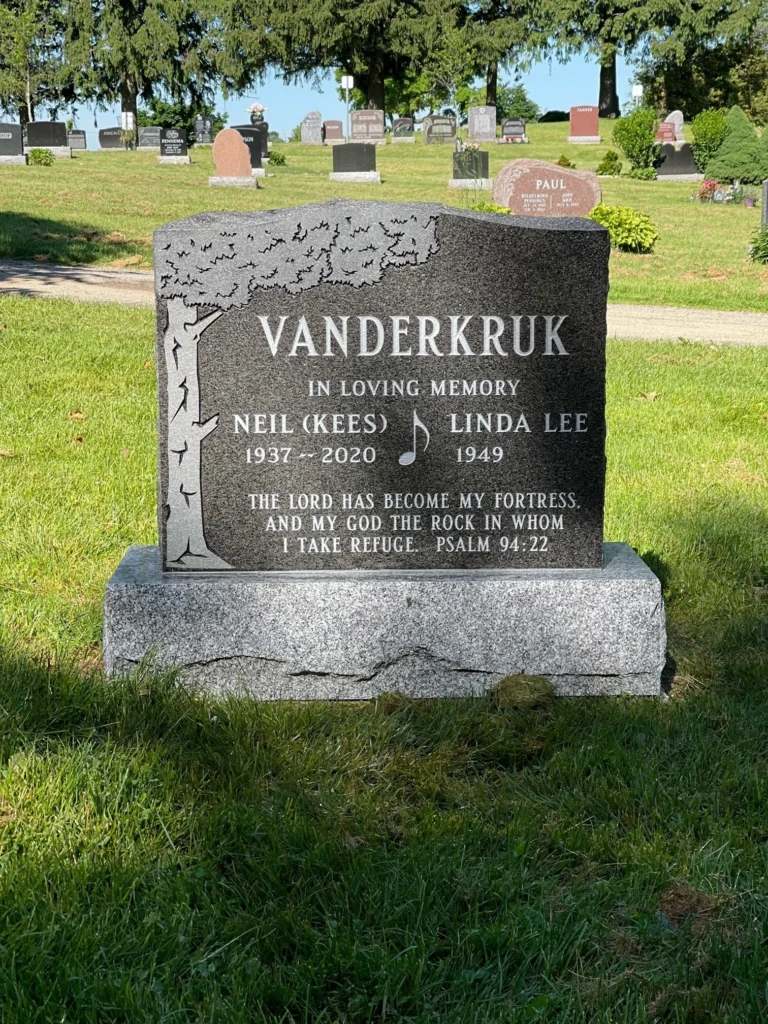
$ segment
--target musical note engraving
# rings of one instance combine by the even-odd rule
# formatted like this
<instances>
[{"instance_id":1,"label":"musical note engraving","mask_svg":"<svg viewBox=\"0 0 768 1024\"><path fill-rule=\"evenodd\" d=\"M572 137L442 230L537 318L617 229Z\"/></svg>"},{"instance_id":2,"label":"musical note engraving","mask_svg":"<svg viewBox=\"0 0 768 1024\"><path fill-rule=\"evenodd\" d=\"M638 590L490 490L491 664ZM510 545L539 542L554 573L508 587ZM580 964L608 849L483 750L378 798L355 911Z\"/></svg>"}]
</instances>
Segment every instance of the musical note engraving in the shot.
<instances>
[{"instance_id":1,"label":"musical note engraving","mask_svg":"<svg viewBox=\"0 0 768 1024\"><path fill-rule=\"evenodd\" d=\"M428 429L418 416L417 412L414 409L413 416L413 449L405 452L399 456L399 464L402 466L410 466L416 461L417 455L417 445L416 440L417 432L417 428L422 430L426 437L423 450L425 452L429 444L430 438L430 433Z\"/></svg>"}]
</instances>

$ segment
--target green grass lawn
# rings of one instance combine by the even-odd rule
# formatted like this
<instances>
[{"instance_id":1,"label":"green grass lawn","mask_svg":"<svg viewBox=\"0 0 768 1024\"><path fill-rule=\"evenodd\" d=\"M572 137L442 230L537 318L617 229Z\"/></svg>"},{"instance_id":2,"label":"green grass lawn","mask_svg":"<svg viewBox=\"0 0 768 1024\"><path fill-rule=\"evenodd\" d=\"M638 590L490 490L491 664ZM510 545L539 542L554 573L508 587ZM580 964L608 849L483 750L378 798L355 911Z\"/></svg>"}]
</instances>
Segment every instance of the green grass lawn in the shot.
<instances>
[{"instance_id":1,"label":"green grass lawn","mask_svg":"<svg viewBox=\"0 0 768 1024\"><path fill-rule=\"evenodd\" d=\"M671 699L552 700L545 688L506 687L485 699L417 702L390 696L365 704L265 704L197 698L149 676L105 686L97 670L102 595L106 581L128 544L155 539L154 385L151 312L5 298L0 304L0 1020L8 1024L55 1022L360 1024L371 1022L758 1022L768 1015L768 742L768 549L767 350L618 342L609 345L607 538L630 541L660 575L666 591L674 680Z\"/></svg>"},{"instance_id":2,"label":"green grass lawn","mask_svg":"<svg viewBox=\"0 0 768 1024\"><path fill-rule=\"evenodd\" d=\"M334 196L438 202L468 206L478 199L449 189L451 146L423 146L420 139L414 146L388 146L377 149L377 162L383 178L382 186L341 184L327 180L332 160L330 148L283 144L279 147L287 156L287 167L275 167L258 191L208 188L206 179L214 171L210 150L193 151L190 167L159 166L154 155L134 153L78 153L72 161L57 161L54 167L0 167L0 187L4 200L0 220L0 256L66 263L91 263L142 268L151 265L151 234L158 225L202 211L263 209L323 201ZM661 233L655 253L644 256L615 253L612 258L612 302L696 306L718 309L768 311L768 268L746 261L748 238L759 225L760 210L698 203L688 199L694 185L602 178L604 200L610 204L629 205L649 214ZM489 146L492 176L509 159L525 156L555 161L563 152L582 169L594 169L610 145L611 121L600 122L604 142L599 146L568 146L568 123L529 126L530 146Z\"/></svg>"}]
</instances>

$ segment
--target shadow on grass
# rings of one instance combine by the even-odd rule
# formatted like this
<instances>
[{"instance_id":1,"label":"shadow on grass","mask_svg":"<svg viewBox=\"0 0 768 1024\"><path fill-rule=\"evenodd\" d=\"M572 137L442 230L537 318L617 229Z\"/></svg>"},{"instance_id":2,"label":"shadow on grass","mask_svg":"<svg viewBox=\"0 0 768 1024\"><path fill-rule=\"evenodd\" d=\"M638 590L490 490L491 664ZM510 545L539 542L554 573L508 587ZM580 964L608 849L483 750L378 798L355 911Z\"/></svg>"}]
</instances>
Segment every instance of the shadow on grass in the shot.
<instances>
[{"instance_id":1,"label":"shadow on grass","mask_svg":"<svg viewBox=\"0 0 768 1024\"><path fill-rule=\"evenodd\" d=\"M73 265L83 265L127 260L136 261L127 265L147 265L151 258L151 231L143 238L128 238L120 232L106 232L81 221L56 219L43 214L35 215L0 210L0 259L28 260Z\"/></svg>"}]
</instances>

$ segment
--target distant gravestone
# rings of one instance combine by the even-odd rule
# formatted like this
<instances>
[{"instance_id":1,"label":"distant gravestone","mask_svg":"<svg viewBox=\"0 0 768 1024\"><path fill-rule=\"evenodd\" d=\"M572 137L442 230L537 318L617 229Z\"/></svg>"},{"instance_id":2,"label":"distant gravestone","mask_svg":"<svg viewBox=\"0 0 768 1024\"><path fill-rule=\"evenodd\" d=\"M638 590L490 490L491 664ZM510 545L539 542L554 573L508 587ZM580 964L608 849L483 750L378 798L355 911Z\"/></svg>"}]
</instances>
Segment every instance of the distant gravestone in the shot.
<instances>
[{"instance_id":1,"label":"distant gravestone","mask_svg":"<svg viewBox=\"0 0 768 1024\"><path fill-rule=\"evenodd\" d=\"M147 126L138 128L138 150L160 150L160 141L162 129L160 126Z\"/></svg>"},{"instance_id":2,"label":"distant gravestone","mask_svg":"<svg viewBox=\"0 0 768 1024\"><path fill-rule=\"evenodd\" d=\"M456 133L456 126L454 118L441 115L432 115L424 118L423 127L425 144L431 144L447 142L455 139Z\"/></svg>"},{"instance_id":3,"label":"distant gravestone","mask_svg":"<svg viewBox=\"0 0 768 1024\"><path fill-rule=\"evenodd\" d=\"M414 143L414 122L412 117L401 117L394 120L391 140L393 144Z\"/></svg>"},{"instance_id":4,"label":"distant gravestone","mask_svg":"<svg viewBox=\"0 0 768 1024\"><path fill-rule=\"evenodd\" d=\"M655 137L656 141L667 142L674 142L676 139L676 129L674 124L670 122L661 122L658 127Z\"/></svg>"},{"instance_id":5,"label":"distant gravestone","mask_svg":"<svg viewBox=\"0 0 768 1024\"><path fill-rule=\"evenodd\" d=\"M262 142L261 135L256 126L250 124L248 125L232 126L241 136L249 150L251 167L251 173L253 177L266 177L266 172L262 164Z\"/></svg>"},{"instance_id":6,"label":"distant gravestone","mask_svg":"<svg viewBox=\"0 0 768 1024\"><path fill-rule=\"evenodd\" d=\"M333 170L329 175L329 179L333 181L343 181L357 183L380 183L380 175L376 168L376 148L367 142L339 145L333 146Z\"/></svg>"},{"instance_id":7,"label":"distant gravestone","mask_svg":"<svg viewBox=\"0 0 768 1024\"><path fill-rule=\"evenodd\" d=\"M353 142L367 142L379 145L386 144L384 112L380 110L360 110L351 112L351 138Z\"/></svg>"},{"instance_id":8,"label":"distant gravestone","mask_svg":"<svg viewBox=\"0 0 768 1024\"><path fill-rule=\"evenodd\" d=\"M85 130L70 129L67 133L68 144L71 150L83 151L87 150L87 138Z\"/></svg>"},{"instance_id":9,"label":"distant gravestone","mask_svg":"<svg viewBox=\"0 0 768 1024\"><path fill-rule=\"evenodd\" d=\"M26 124L27 150L35 148L48 148L56 158L71 158L71 150L68 144L66 124L62 122L33 121Z\"/></svg>"},{"instance_id":10,"label":"distant gravestone","mask_svg":"<svg viewBox=\"0 0 768 1024\"><path fill-rule=\"evenodd\" d=\"M464 149L453 154L453 176L449 183L449 187L453 188L474 189L491 189L492 183L489 173L489 152L470 149Z\"/></svg>"},{"instance_id":11,"label":"distant gravestone","mask_svg":"<svg viewBox=\"0 0 768 1024\"><path fill-rule=\"evenodd\" d=\"M675 127L675 141L684 141L684 114L679 110L675 110L668 114L665 120L668 123L672 123Z\"/></svg>"},{"instance_id":12,"label":"distant gravestone","mask_svg":"<svg viewBox=\"0 0 768 1024\"><path fill-rule=\"evenodd\" d=\"M213 122L211 117L207 116L197 116L194 123L195 144L204 146L211 145L213 141L212 131L213 129Z\"/></svg>"},{"instance_id":13,"label":"distant gravestone","mask_svg":"<svg viewBox=\"0 0 768 1024\"><path fill-rule=\"evenodd\" d=\"M468 108L468 140L472 142L496 142L496 106L476 106Z\"/></svg>"},{"instance_id":14,"label":"distant gravestone","mask_svg":"<svg viewBox=\"0 0 768 1024\"><path fill-rule=\"evenodd\" d=\"M28 163L24 151L22 129L20 124L10 123L0 123L0 164L17 164L22 165Z\"/></svg>"},{"instance_id":15,"label":"distant gravestone","mask_svg":"<svg viewBox=\"0 0 768 1024\"><path fill-rule=\"evenodd\" d=\"M170 129L162 128L160 138L160 156L156 159L163 164L190 164L190 159L188 153L187 134L184 129Z\"/></svg>"},{"instance_id":16,"label":"distant gravestone","mask_svg":"<svg viewBox=\"0 0 768 1024\"><path fill-rule=\"evenodd\" d=\"M221 131L217 134L212 147L212 154L216 173L208 179L209 186L228 187L256 187L256 181L252 174L250 151L239 131L230 127Z\"/></svg>"},{"instance_id":17,"label":"distant gravestone","mask_svg":"<svg viewBox=\"0 0 768 1024\"><path fill-rule=\"evenodd\" d=\"M222 693L230 688L260 697L367 699L392 690L423 697L483 693L511 673L543 674L561 694L658 693L665 659L664 610L659 582L628 545L602 543L605 475L605 353L609 247L608 231L590 221L517 218L429 204L339 201L291 209L207 214L161 227L155 233L157 328L159 546L131 548L106 589L103 656L109 676L132 672L150 654L157 669L179 668L181 683Z\"/></svg>"},{"instance_id":18,"label":"distant gravestone","mask_svg":"<svg viewBox=\"0 0 768 1024\"><path fill-rule=\"evenodd\" d=\"M524 119L520 118L507 118L502 123L501 129L502 141L505 143L518 143L523 144L528 143L526 132L526 123Z\"/></svg>"},{"instance_id":19,"label":"distant gravestone","mask_svg":"<svg viewBox=\"0 0 768 1024\"><path fill-rule=\"evenodd\" d=\"M313 111L306 115L301 124L300 133L301 143L307 145L322 145L322 114L318 111Z\"/></svg>"},{"instance_id":20,"label":"distant gravestone","mask_svg":"<svg viewBox=\"0 0 768 1024\"><path fill-rule=\"evenodd\" d=\"M323 122L322 131L323 142L327 145L335 145L345 142L344 136L343 125L340 120L327 120Z\"/></svg>"},{"instance_id":21,"label":"distant gravestone","mask_svg":"<svg viewBox=\"0 0 768 1024\"><path fill-rule=\"evenodd\" d=\"M519 159L504 165L495 177L493 188L493 202L506 207L516 214L531 216L558 217L585 217L601 200L601 192L597 176L594 172L569 170L540 160Z\"/></svg>"},{"instance_id":22,"label":"distant gravestone","mask_svg":"<svg viewBox=\"0 0 768 1024\"><path fill-rule=\"evenodd\" d=\"M705 176L700 173L695 161L691 146L688 142L668 143L661 145L659 161L656 170L658 177L677 177L681 179L692 180L700 180Z\"/></svg>"},{"instance_id":23,"label":"distant gravestone","mask_svg":"<svg viewBox=\"0 0 768 1024\"><path fill-rule=\"evenodd\" d=\"M570 108L570 128L568 142L572 144L597 144L601 141L599 131L599 109L595 106L575 106Z\"/></svg>"},{"instance_id":24,"label":"distant gravestone","mask_svg":"<svg viewBox=\"0 0 768 1024\"><path fill-rule=\"evenodd\" d=\"M102 150L120 150L125 151L126 147L122 138L123 130L120 126L116 126L99 130L98 136L99 140L99 145Z\"/></svg>"}]
</instances>

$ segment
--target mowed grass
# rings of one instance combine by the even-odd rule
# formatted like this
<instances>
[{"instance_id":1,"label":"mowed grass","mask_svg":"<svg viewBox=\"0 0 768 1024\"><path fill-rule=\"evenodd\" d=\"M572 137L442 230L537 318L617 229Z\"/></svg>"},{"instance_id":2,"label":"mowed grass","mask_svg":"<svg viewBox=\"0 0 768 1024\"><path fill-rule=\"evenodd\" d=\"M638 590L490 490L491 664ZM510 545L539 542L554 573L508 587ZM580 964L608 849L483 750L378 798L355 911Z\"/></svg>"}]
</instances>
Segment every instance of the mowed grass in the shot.
<instances>
[{"instance_id":1,"label":"mowed grass","mask_svg":"<svg viewBox=\"0 0 768 1024\"><path fill-rule=\"evenodd\" d=\"M420 1022L756 1022L765 1020L768 925L768 659L767 350L616 342L609 346L607 537L634 544L664 580L669 620L671 699L552 700L545 686L508 685L485 699L418 702L393 695L365 704L266 704L198 698L149 675L105 686L97 668L103 586L128 544L155 539L154 386L151 313L9 298L0 300L0 1017L4 1022L177 1022Z\"/></svg>"},{"instance_id":2,"label":"mowed grass","mask_svg":"<svg viewBox=\"0 0 768 1024\"><path fill-rule=\"evenodd\" d=\"M424 146L420 138L414 145L389 145L377 148L377 164L384 180L381 186L344 184L327 180L333 159L329 148L282 144L277 147L287 156L287 166L273 168L258 191L209 188L206 181L213 172L211 149L193 150L190 167L159 166L153 154L87 152L49 168L0 166L0 185L4 198L0 221L0 257L78 264L98 264L141 269L151 266L151 235L156 226L203 211L268 209L324 201L335 196L400 201L431 201L467 207L491 196L448 190L452 169L452 146ZM701 307L732 310L768 311L768 268L747 261L747 245L760 220L760 210L690 201L693 184L601 178L604 202L630 206L650 215L661 235L653 255L612 254L612 302ZM563 152L581 169L594 169L611 144L611 121L601 122L601 146L568 145L568 124L529 125L530 146L488 146L492 177L507 160L522 157L556 161Z\"/></svg>"}]
</instances>

